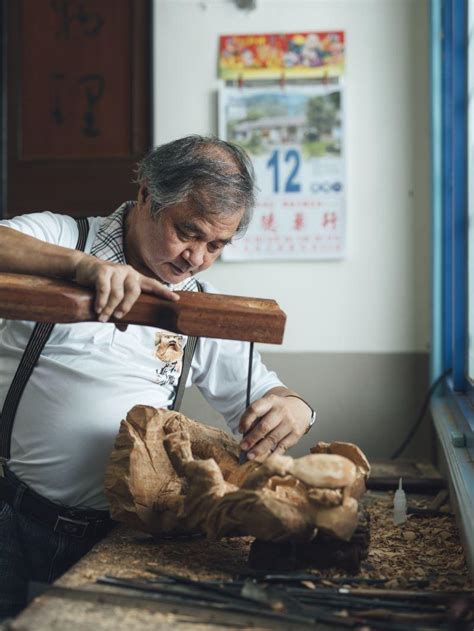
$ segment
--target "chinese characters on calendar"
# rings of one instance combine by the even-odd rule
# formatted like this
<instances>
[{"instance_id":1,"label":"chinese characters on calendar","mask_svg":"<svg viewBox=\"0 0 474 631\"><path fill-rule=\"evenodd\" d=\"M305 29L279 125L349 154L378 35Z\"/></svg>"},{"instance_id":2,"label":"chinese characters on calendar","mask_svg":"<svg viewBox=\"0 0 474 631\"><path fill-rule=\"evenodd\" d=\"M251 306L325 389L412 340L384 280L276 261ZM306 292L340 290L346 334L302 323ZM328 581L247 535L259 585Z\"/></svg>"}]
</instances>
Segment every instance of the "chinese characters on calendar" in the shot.
<instances>
[{"instance_id":1,"label":"chinese characters on calendar","mask_svg":"<svg viewBox=\"0 0 474 631\"><path fill-rule=\"evenodd\" d=\"M262 36L275 45L284 41L286 47L273 68L266 67L265 73L288 71L288 58L294 61L293 78L298 67L305 65L305 80L314 70L320 78L324 67L331 70L325 80L307 81L303 84L270 80L251 83L243 81L221 87L219 98L219 136L243 146L252 159L259 191L253 220L244 238L235 240L223 253L224 261L339 259L345 255L345 177L344 154L344 92L340 81L344 62L344 33L329 34L300 34L273 41L271 36ZM257 36L222 37L228 50L228 39L240 55L233 58L234 66L238 61L242 77L252 76L250 71L246 74L243 64L252 61L254 74L261 63L258 47L249 52L242 48L249 37L254 41ZM338 66L334 65L336 52L325 50L323 43L337 41ZM305 42L311 42L312 51L304 50ZM288 56L288 49L294 57Z\"/></svg>"}]
</instances>

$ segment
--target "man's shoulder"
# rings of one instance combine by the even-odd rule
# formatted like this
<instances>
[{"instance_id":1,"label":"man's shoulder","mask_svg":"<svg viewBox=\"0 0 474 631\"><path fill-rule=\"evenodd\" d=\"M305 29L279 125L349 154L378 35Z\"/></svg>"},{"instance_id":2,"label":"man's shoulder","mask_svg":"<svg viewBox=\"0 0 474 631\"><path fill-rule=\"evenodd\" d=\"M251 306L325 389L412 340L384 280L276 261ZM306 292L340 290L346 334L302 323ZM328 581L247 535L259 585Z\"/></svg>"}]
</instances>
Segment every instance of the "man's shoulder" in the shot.
<instances>
[{"instance_id":1,"label":"man's shoulder","mask_svg":"<svg viewBox=\"0 0 474 631\"><path fill-rule=\"evenodd\" d=\"M23 224L32 226L37 225L47 225L51 226L56 225L76 226L77 222L73 216L63 213L51 211L40 211L32 213L26 213L17 215L11 218L0 220L0 225L19 225ZM102 221L105 218L100 216L95 216L91 217L86 217L90 224Z\"/></svg>"},{"instance_id":2,"label":"man's shoulder","mask_svg":"<svg viewBox=\"0 0 474 631\"><path fill-rule=\"evenodd\" d=\"M28 235L53 244L61 245L67 247L74 247L77 240L78 230L76 219L68 215L62 213L47 211L40 212L30 213L15 216L13 218L0 221L0 226L8 227ZM102 217L88 217L89 228L92 233L97 230Z\"/></svg>"}]
</instances>

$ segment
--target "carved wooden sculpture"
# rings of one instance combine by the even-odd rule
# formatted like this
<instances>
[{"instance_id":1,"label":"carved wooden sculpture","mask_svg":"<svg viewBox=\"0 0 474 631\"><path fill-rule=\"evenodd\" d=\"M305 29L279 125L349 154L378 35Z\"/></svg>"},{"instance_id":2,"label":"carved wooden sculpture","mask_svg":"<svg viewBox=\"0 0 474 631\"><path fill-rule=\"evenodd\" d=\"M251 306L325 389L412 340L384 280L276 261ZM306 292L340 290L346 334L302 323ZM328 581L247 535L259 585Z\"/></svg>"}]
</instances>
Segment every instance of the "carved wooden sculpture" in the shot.
<instances>
[{"instance_id":1,"label":"carved wooden sculpture","mask_svg":"<svg viewBox=\"0 0 474 631\"><path fill-rule=\"evenodd\" d=\"M263 541L311 541L318 530L341 540L349 540L357 525L358 499L363 494L370 467L363 453L354 445L346 443L318 443L309 455L296 459L286 456L272 455L263 463L247 462L239 467L238 461L239 449L237 442L222 431L191 420L176 412L139 405L133 408L122 423L107 470L105 484L113 518L154 535L202 532L214 540L226 536L251 535Z\"/></svg>"}]
</instances>

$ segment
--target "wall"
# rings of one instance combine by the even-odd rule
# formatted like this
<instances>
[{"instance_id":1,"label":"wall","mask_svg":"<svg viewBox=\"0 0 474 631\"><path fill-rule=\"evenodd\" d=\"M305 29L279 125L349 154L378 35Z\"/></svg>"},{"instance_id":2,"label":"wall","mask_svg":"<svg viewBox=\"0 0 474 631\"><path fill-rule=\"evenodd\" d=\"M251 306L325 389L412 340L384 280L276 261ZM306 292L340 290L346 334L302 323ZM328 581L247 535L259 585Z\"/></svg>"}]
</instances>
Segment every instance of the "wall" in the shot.
<instances>
[{"instance_id":1,"label":"wall","mask_svg":"<svg viewBox=\"0 0 474 631\"><path fill-rule=\"evenodd\" d=\"M191 133L215 133L217 129L216 85L217 47L219 34L344 29L347 38L346 103L347 218L348 255L343 262L217 263L205 276L224 292L275 298L289 315L284 346L262 348L268 365L278 368L283 380L307 396L321 412L321 426L312 438L356 440L374 457L386 457L400 442L411 423L427 385L429 328L429 177L428 4L426 0L258 0L256 11L239 11L231 0L154 0L154 139L157 144ZM425 459L431 452L426 426L407 453ZM204 418L214 417L192 393L185 406L186 413Z\"/></svg>"}]
</instances>

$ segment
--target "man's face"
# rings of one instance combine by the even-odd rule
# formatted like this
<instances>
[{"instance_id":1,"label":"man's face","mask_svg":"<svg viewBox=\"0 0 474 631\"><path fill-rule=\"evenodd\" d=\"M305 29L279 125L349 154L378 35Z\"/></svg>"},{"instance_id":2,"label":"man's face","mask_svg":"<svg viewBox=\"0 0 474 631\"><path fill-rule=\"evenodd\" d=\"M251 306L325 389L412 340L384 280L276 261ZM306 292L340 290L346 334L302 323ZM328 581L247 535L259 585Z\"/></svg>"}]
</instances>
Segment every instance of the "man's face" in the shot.
<instances>
[{"instance_id":1,"label":"man's face","mask_svg":"<svg viewBox=\"0 0 474 631\"><path fill-rule=\"evenodd\" d=\"M155 217L150 214L151 198L141 186L137 204L127 219L125 243L127 261L140 272L149 276L154 276L167 283L178 284L193 275L210 267L220 254L223 248L233 237L243 215L243 211L232 215L211 215L204 219L196 211L192 202L188 201L177 204L164 209Z\"/></svg>"}]
</instances>

